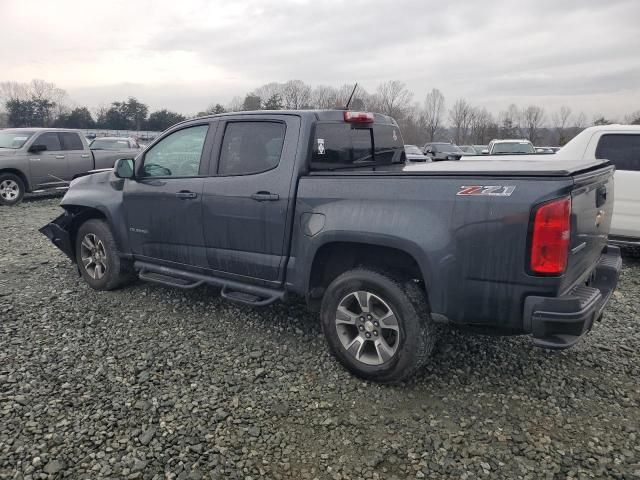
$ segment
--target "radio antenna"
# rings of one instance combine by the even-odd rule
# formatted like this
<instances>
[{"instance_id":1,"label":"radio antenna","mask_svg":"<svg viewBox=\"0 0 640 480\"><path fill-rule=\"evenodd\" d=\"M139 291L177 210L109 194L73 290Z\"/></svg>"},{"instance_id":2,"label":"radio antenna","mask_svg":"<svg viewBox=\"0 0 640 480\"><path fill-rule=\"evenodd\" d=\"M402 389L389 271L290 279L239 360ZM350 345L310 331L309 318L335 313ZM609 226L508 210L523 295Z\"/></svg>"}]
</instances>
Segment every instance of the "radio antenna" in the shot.
<instances>
[{"instance_id":1,"label":"radio antenna","mask_svg":"<svg viewBox=\"0 0 640 480\"><path fill-rule=\"evenodd\" d=\"M345 107L345 110L349 110L349 108L350 104L358 86L358 83L356 82L349 98Z\"/></svg>"}]
</instances>

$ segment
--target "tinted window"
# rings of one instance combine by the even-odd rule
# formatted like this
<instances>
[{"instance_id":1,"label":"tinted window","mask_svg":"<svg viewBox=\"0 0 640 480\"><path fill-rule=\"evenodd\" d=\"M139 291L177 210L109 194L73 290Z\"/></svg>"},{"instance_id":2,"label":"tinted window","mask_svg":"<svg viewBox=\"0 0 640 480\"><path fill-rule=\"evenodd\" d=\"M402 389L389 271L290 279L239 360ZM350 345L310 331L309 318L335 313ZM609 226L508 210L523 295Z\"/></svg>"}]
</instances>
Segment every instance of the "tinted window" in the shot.
<instances>
[{"instance_id":1,"label":"tinted window","mask_svg":"<svg viewBox=\"0 0 640 480\"><path fill-rule=\"evenodd\" d=\"M365 163L373 163L373 147L370 128L355 128L346 123L319 123L316 127L315 141L313 146L312 167L320 169L343 168Z\"/></svg>"},{"instance_id":2,"label":"tinted window","mask_svg":"<svg viewBox=\"0 0 640 480\"><path fill-rule=\"evenodd\" d=\"M151 148L145 156L143 171L143 176L167 176L186 177L198 175L203 148L207 132L209 126L203 125L183 129L175 132L164 138Z\"/></svg>"},{"instance_id":3,"label":"tinted window","mask_svg":"<svg viewBox=\"0 0 640 480\"><path fill-rule=\"evenodd\" d=\"M374 125L373 128L375 155L375 163L383 163L404 162L406 157L403 144L403 140L397 127L390 125Z\"/></svg>"},{"instance_id":4,"label":"tinted window","mask_svg":"<svg viewBox=\"0 0 640 480\"><path fill-rule=\"evenodd\" d=\"M535 153L535 149L530 143L526 142L510 142L508 143L495 143L493 147L492 154L531 154Z\"/></svg>"},{"instance_id":5,"label":"tinted window","mask_svg":"<svg viewBox=\"0 0 640 480\"><path fill-rule=\"evenodd\" d=\"M282 123L276 122L231 122L226 125L220 156L220 162L218 172L222 175L242 175L260 173L274 168L279 164L283 146L286 126Z\"/></svg>"},{"instance_id":6,"label":"tinted window","mask_svg":"<svg viewBox=\"0 0 640 480\"><path fill-rule=\"evenodd\" d=\"M62 145L64 150L83 150L84 147L80 138L78 134L74 133L64 133L59 133L62 140Z\"/></svg>"},{"instance_id":7,"label":"tinted window","mask_svg":"<svg viewBox=\"0 0 640 480\"><path fill-rule=\"evenodd\" d=\"M43 133L35 140L35 144L44 145L46 146L47 151L58 151L62 150L62 148L59 139L58 134L53 132Z\"/></svg>"},{"instance_id":8,"label":"tinted window","mask_svg":"<svg viewBox=\"0 0 640 480\"><path fill-rule=\"evenodd\" d=\"M640 135L626 134L609 134L601 137L596 150L596 158L601 159L608 159L615 165L618 170L631 170L640 171Z\"/></svg>"}]
</instances>

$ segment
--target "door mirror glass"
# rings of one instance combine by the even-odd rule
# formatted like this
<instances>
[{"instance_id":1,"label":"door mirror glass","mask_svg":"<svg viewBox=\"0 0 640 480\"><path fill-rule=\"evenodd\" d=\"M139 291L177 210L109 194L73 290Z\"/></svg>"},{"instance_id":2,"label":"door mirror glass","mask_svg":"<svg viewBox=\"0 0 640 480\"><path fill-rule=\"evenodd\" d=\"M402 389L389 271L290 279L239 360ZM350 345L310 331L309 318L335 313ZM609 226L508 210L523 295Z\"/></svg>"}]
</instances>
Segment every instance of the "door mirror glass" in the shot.
<instances>
[{"instance_id":1,"label":"door mirror glass","mask_svg":"<svg viewBox=\"0 0 640 480\"><path fill-rule=\"evenodd\" d=\"M133 159L129 158L121 158L116 161L114 167L114 173L116 177L124 179L130 178L128 179L134 178L135 167L135 163Z\"/></svg>"},{"instance_id":2,"label":"door mirror glass","mask_svg":"<svg viewBox=\"0 0 640 480\"><path fill-rule=\"evenodd\" d=\"M47 150L47 146L42 144L34 144L29 148L29 152L38 152L45 151Z\"/></svg>"}]
</instances>

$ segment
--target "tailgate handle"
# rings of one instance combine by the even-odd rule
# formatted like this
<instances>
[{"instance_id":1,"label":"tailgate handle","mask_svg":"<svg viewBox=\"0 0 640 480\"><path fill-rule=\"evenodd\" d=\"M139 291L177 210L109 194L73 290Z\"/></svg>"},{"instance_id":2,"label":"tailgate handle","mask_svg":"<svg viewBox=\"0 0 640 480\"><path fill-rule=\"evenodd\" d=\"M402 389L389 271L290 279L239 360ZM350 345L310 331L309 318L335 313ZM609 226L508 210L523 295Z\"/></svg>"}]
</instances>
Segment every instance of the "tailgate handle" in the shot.
<instances>
[{"instance_id":1,"label":"tailgate handle","mask_svg":"<svg viewBox=\"0 0 640 480\"><path fill-rule=\"evenodd\" d=\"M606 186L602 186L597 189L596 196L596 207L600 207L606 203L607 197L607 190Z\"/></svg>"}]
</instances>

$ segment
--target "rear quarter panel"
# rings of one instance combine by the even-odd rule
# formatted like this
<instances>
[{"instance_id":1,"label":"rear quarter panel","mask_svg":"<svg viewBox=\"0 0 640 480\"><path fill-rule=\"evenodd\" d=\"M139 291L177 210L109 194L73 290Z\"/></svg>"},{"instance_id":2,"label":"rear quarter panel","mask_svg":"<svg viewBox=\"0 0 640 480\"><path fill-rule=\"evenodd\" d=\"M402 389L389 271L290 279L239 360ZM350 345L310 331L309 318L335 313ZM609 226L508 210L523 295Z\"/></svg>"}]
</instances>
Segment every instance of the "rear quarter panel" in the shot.
<instances>
[{"instance_id":1,"label":"rear quarter panel","mask_svg":"<svg viewBox=\"0 0 640 480\"><path fill-rule=\"evenodd\" d=\"M299 184L291 256L287 272L289 287L302 293L306 291L311 265L315 253L324 243L336 241L356 241L400 249L412 255L419 265L424 278L432 311L460 323L482 323L513 328L521 328L522 298L531 292L554 294L559 288L559 279L533 277L526 273L528 229L532 205L570 193L573 183L570 177L546 178L495 178L408 176L355 177L343 174L329 175L301 177ZM464 185L494 185L515 187L511 196L457 196ZM324 215L324 225L314 236L308 235L318 227L306 225L311 212Z\"/></svg>"}]
</instances>

